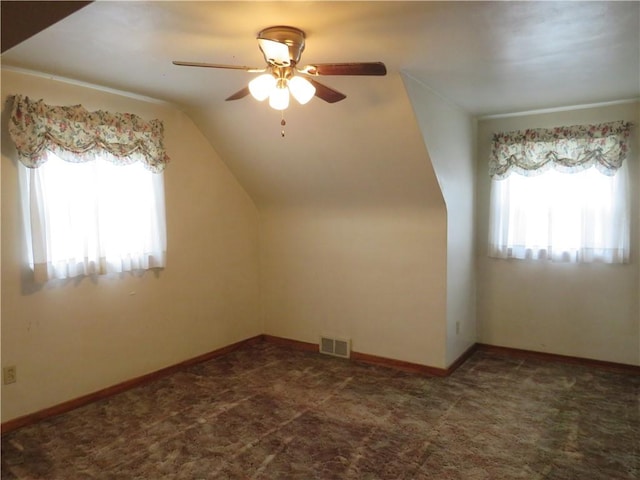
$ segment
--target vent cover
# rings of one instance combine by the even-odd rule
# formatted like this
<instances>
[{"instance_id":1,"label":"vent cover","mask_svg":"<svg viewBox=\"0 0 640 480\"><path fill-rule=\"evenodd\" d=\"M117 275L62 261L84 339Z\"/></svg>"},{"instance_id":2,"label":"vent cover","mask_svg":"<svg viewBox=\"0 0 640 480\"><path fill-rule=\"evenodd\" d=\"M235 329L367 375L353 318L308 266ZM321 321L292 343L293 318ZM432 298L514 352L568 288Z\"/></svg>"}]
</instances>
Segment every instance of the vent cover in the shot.
<instances>
[{"instance_id":1,"label":"vent cover","mask_svg":"<svg viewBox=\"0 0 640 480\"><path fill-rule=\"evenodd\" d=\"M334 338L326 336L320 336L320 353L345 358L350 358L350 339Z\"/></svg>"}]
</instances>

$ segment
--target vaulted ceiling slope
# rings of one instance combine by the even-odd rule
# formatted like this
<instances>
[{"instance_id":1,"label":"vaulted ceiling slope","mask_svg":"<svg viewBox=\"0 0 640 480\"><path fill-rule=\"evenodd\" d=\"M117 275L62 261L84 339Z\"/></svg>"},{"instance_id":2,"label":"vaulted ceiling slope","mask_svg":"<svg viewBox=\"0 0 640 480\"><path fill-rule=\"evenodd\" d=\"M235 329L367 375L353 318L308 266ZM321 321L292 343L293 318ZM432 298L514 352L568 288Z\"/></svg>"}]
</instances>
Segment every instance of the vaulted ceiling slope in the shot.
<instances>
[{"instance_id":1,"label":"vaulted ceiling slope","mask_svg":"<svg viewBox=\"0 0 640 480\"><path fill-rule=\"evenodd\" d=\"M68 78L169 101L188 112L258 204L372 203L424 205L441 198L423 187L431 184L424 151L417 143L416 123L399 74L404 72L474 116L620 100L640 96L640 2L130 2L96 1L3 53L1 64ZM215 63L262 66L262 59L254 37L264 27L281 24L297 26L307 33L307 46L300 63L384 61L390 73L385 77L324 77L323 82L347 95L347 99L332 106L316 98L305 106L292 106L286 113L286 137L280 137L281 114L250 98L227 103L225 97L245 86L252 76L243 72L173 66L174 59Z\"/></svg>"}]
</instances>

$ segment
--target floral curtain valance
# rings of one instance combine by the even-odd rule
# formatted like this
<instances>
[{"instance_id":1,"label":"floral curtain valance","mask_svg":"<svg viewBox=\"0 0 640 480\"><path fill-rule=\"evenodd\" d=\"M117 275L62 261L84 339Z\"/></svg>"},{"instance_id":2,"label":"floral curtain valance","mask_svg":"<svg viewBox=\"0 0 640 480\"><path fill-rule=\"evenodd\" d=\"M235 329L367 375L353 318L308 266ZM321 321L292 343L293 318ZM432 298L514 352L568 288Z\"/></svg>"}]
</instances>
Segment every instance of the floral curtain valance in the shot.
<instances>
[{"instance_id":1,"label":"floral curtain valance","mask_svg":"<svg viewBox=\"0 0 640 480\"><path fill-rule=\"evenodd\" d=\"M628 151L628 140L632 124L622 121L594 125L583 125L542 129L532 129L494 134L488 174L495 180L505 179L513 172L526 176L538 175L552 168L562 172L571 172L582 171L594 166L605 175L614 175L626 158Z\"/></svg>"},{"instance_id":2,"label":"floral curtain valance","mask_svg":"<svg viewBox=\"0 0 640 480\"><path fill-rule=\"evenodd\" d=\"M9 126L9 133L15 143L20 161L27 167L36 168L46 161L48 151L52 152L64 160L72 162L83 162L95 159L98 155L118 164L128 164L140 161L150 170L157 173L164 169L169 160L164 148L163 138L163 123L159 120L146 121L134 114L99 111L90 112L80 105L70 106L50 106L41 101L32 101L27 96L15 95Z\"/></svg>"}]
</instances>

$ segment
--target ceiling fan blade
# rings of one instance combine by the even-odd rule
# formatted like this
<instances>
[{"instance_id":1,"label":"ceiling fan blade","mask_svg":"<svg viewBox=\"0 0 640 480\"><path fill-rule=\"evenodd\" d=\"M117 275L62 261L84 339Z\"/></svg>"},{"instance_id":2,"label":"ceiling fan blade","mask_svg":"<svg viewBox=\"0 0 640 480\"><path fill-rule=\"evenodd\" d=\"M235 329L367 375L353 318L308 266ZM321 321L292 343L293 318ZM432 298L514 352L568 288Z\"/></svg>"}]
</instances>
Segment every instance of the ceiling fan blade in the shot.
<instances>
[{"instance_id":1,"label":"ceiling fan blade","mask_svg":"<svg viewBox=\"0 0 640 480\"><path fill-rule=\"evenodd\" d=\"M322 84L311 78L307 80L316 88L315 95L319 98L329 103L335 103L342 100L347 96L327 86Z\"/></svg>"},{"instance_id":2,"label":"ceiling fan blade","mask_svg":"<svg viewBox=\"0 0 640 480\"><path fill-rule=\"evenodd\" d=\"M359 62L355 63L333 63L308 65L298 70L302 73L310 75L374 75L381 76L386 75L387 72L385 64L381 62Z\"/></svg>"},{"instance_id":3,"label":"ceiling fan blade","mask_svg":"<svg viewBox=\"0 0 640 480\"><path fill-rule=\"evenodd\" d=\"M173 61L172 64L179 66L202 67L211 68L230 69L241 70L253 73L257 73L266 71L266 69L262 68L244 66L234 65L217 64L196 62L178 61Z\"/></svg>"},{"instance_id":4,"label":"ceiling fan blade","mask_svg":"<svg viewBox=\"0 0 640 480\"><path fill-rule=\"evenodd\" d=\"M244 87L244 88L233 94L224 100L228 101L240 99L250 94L249 88L248 87Z\"/></svg>"}]
</instances>

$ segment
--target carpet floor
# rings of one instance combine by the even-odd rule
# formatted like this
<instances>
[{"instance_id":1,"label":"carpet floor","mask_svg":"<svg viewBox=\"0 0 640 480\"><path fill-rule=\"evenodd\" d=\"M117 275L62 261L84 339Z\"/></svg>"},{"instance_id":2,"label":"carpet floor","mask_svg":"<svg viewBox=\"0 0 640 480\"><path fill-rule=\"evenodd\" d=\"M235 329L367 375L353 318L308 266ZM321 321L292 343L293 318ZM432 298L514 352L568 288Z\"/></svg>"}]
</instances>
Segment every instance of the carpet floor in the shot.
<instances>
[{"instance_id":1,"label":"carpet floor","mask_svg":"<svg viewBox=\"0 0 640 480\"><path fill-rule=\"evenodd\" d=\"M429 378L294 350L260 342L109 398L7 434L2 439L2 479L191 479L458 479L463 480L492 479L620 480L640 478L640 376L541 360L520 359L479 351L448 378Z\"/></svg>"}]
</instances>

